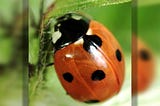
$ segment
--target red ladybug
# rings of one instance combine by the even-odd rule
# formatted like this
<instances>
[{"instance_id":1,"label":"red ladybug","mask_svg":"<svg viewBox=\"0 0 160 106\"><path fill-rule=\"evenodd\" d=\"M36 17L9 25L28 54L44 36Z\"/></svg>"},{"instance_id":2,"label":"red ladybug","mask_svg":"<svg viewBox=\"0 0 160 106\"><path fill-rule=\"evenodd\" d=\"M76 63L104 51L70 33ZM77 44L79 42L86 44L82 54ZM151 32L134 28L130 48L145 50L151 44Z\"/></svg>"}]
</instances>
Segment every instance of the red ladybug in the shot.
<instances>
[{"instance_id":1,"label":"red ladybug","mask_svg":"<svg viewBox=\"0 0 160 106\"><path fill-rule=\"evenodd\" d=\"M53 35L53 42L55 49L54 58L54 62L56 72L59 78L62 85L68 94L76 100L88 103L94 103L103 101L110 98L119 92L123 82L124 78L124 57L120 46L117 41L114 37L111 32L101 24L95 21L89 19L81 15L74 13L69 13L57 19L57 22L54 27L55 32Z\"/></svg>"},{"instance_id":2,"label":"red ladybug","mask_svg":"<svg viewBox=\"0 0 160 106\"><path fill-rule=\"evenodd\" d=\"M135 69L131 71L133 71L133 94L136 94L141 93L147 90L150 86L153 81L154 77L155 70L154 69L154 58L150 49L151 48L148 48L146 44L141 41L140 39L135 36L133 36L134 43L137 39L137 46L136 50L137 54L134 54L133 57L134 62L135 66L134 65Z\"/></svg>"}]
</instances>

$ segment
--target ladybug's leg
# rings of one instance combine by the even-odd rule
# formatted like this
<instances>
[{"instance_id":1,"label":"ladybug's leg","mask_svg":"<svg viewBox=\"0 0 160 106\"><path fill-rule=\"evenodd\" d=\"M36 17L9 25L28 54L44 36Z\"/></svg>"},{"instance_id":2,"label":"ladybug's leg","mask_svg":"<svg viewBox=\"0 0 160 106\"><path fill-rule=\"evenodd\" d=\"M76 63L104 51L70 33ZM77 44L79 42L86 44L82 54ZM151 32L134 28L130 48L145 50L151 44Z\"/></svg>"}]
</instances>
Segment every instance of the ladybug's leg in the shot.
<instances>
[{"instance_id":1,"label":"ladybug's leg","mask_svg":"<svg viewBox=\"0 0 160 106\"><path fill-rule=\"evenodd\" d=\"M54 65L54 63L50 63L46 64L46 67L49 67Z\"/></svg>"}]
</instances>

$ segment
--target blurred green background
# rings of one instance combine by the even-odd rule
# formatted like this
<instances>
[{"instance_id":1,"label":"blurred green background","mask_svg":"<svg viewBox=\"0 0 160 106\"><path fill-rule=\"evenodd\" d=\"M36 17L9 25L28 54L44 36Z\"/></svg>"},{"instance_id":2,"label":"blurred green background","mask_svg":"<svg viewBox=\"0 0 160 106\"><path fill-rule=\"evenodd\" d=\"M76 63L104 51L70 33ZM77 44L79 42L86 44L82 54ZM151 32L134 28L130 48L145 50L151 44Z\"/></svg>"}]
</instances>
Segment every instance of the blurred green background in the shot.
<instances>
[{"instance_id":1,"label":"blurred green background","mask_svg":"<svg viewBox=\"0 0 160 106\"><path fill-rule=\"evenodd\" d=\"M23 80L22 67L23 63L22 58L22 49L20 43L21 45L22 29L21 31L22 25L22 1L20 0L1 0L0 3L0 83L1 81L0 88L0 106L21 106L23 103L23 94L22 96L23 90Z\"/></svg>"},{"instance_id":2,"label":"blurred green background","mask_svg":"<svg viewBox=\"0 0 160 106\"><path fill-rule=\"evenodd\" d=\"M159 42L160 36L159 37L160 33L160 15L159 11L160 7L160 4L154 4L156 5L142 6L137 9L137 14L138 12L137 16L138 24L137 22L138 36L140 37L146 42L155 53L159 53L160 51L160 40Z\"/></svg>"}]
</instances>

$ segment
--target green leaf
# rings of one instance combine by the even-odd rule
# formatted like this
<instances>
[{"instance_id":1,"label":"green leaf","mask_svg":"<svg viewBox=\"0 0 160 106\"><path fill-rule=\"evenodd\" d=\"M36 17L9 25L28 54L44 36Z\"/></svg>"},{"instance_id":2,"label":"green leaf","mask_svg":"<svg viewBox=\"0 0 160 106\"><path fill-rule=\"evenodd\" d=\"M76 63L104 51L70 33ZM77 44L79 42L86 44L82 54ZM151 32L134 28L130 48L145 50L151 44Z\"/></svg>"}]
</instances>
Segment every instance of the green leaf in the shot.
<instances>
[{"instance_id":1,"label":"green leaf","mask_svg":"<svg viewBox=\"0 0 160 106\"><path fill-rule=\"evenodd\" d=\"M149 6L156 5L160 5L160 0L138 0L137 4L139 5L137 6Z\"/></svg>"},{"instance_id":2,"label":"green leaf","mask_svg":"<svg viewBox=\"0 0 160 106\"><path fill-rule=\"evenodd\" d=\"M48 11L45 16L45 22L49 20L50 18L59 16L60 15L64 14L68 12L78 11L80 10L87 9L93 7L98 7L110 5L123 3L132 1L130 0L58 0L54 2L48 9Z\"/></svg>"}]
</instances>

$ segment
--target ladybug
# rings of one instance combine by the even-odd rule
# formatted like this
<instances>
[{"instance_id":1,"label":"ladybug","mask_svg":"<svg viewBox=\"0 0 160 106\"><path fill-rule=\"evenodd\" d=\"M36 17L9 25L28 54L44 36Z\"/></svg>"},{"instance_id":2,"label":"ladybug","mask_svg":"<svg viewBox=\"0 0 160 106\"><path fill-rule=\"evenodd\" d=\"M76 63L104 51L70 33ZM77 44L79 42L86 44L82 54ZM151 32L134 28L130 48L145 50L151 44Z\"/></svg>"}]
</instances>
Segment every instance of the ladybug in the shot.
<instances>
[{"instance_id":1,"label":"ladybug","mask_svg":"<svg viewBox=\"0 0 160 106\"><path fill-rule=\"evenodd\" d=\"M103 101L110 98L119 92L121 88L124 78L124 57L120 46L110 31L101 24L84 16L80 14L74 13L68 13L63 16L56 19L57 21L54 27L54 32L52 36L52 39L55 51L53 56L55 69L59 79L62 85L68 94L73 98L79 101L87 103L95 103Z\"/></svg>"},{"instance_id":2,"label":"ladybug","mask_svg":"<svg viewBox=\"0 0 160 106\"><path fill-rule=\"evenodd\" d=\"M133 69L133 74L134 84L133 84L135 89L133 90L133 94L136 94L141 93L147 90L150 86L154 78L154 58L152 53L150 49L146 44L142 42L142 40L138 38L134 35L133 38L133 40L137 40L137 48L136 52L137 52L136 56L134 55L133 55L134 57L133 58L135 66L136 67L134 71Z\"/></svg>"}]
</instances>

